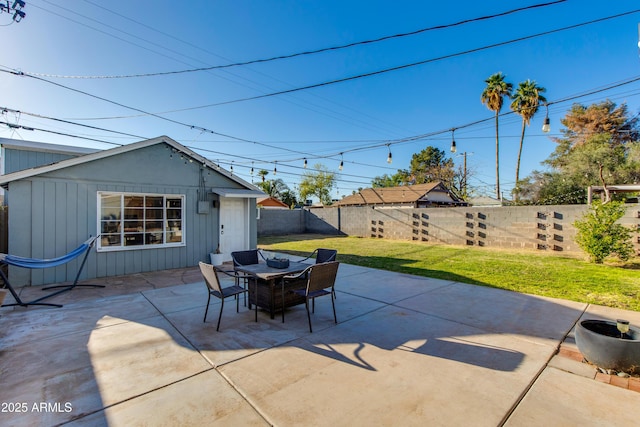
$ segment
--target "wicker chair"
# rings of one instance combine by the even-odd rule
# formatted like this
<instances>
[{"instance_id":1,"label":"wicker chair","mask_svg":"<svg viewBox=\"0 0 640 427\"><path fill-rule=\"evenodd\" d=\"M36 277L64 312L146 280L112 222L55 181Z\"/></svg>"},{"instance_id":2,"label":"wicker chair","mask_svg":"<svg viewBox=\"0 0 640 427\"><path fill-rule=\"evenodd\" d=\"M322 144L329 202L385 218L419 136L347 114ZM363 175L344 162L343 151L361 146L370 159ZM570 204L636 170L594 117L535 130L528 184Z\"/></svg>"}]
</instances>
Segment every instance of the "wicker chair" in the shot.
<instances>
[{"instance_id":1,"label":"wicker chair","mask_svg":"<svg viewBox=\"0 0 640 427\"><path fill-rule=\"evenodd\" d=\"M314 250L310 255L300 261L300 262L304 262L306 260L311 258L316 254L316 264L329 262L336 261L337 254L337 250L329 249L319 248Z\"/></svg>"},{"instance_id":2,"label":"wicker chair","mask_svg":"<svg viewBox=\"0 0 640 427\"><path fill-rule=\"evenodd\" d=\"M238 295L247 293L248 289L235 285L223 288L221 287L218 275L219 272L227 275L237 280L238 276L221 270L210 264L200 262L199 265L201 271L208 289L208 299L203 321L206 322L211 295L213 295L221 300L221 305L216 330L219 331L220 324L224 305L224 300L229 297L236 296L236 308L239 313L239 302ZM244 278L249 276L241 276Z\"/></svg>"},{"instance_id":3,"label":"wicker chair","mask_svg":"<svg viewBox=\"0 0 640 427\"><path fill-rule=\"evenodd\" d=\"M231 253L234 269L235 270L235 267L243 265L250 265L259 263L259 256L264 259L264 257L261 252L257 248L252 250L236 251ZM242 288L243 286L246 290L248 285L249 276L243 276L240 272L235 271L235 273L237 278L236 282L239 287L241 278L243 283ZM246 307L246 294L244 300L244 304ZM251 308L251 303L248 307Z\"/></svg>"},{"instance_id":4,"label":"wicker chair","mask_svg":"<svg viewBox=\"0 0 640 427\"><path fill-rule=\"evenodd\" d=\"M315 264L309 267L302 272L296 275L285 276L282 280L283 300L282 320L284 323L284 290L285 286L288 281L293 281L297 283L301 277L306 277L306 287L299 289L293 289L292 292L305 297L305 308L306 308L310 332L312 332L312 327L309 306L310 299L312 303L312 312L315 312L315 298L327 295L333 296L336 293L334 288L339 262L335 261L325 263ZM331 299L334 317L334 322L337 323L334 298Z\"/></svg>"}]
</instances>

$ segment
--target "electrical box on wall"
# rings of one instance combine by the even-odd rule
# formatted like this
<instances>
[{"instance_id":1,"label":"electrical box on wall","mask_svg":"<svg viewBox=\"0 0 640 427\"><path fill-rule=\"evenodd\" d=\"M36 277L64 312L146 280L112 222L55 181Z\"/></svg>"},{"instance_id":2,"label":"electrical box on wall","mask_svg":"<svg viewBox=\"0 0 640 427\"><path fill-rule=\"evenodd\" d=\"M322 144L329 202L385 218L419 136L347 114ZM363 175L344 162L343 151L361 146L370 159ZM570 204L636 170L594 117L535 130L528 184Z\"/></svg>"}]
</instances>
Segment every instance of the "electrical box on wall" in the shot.
<instances>
[{"instance_id":1,"label":"electrical box on wall","mask_svg":"<svg viewBox=\"0 0 640 427\"><path fill-rule=\"evenodd\" d=\"M208 201L198 201L197 212L199 214L208 214L210 209L210 205Z\"/></svg>"}]
</instances>

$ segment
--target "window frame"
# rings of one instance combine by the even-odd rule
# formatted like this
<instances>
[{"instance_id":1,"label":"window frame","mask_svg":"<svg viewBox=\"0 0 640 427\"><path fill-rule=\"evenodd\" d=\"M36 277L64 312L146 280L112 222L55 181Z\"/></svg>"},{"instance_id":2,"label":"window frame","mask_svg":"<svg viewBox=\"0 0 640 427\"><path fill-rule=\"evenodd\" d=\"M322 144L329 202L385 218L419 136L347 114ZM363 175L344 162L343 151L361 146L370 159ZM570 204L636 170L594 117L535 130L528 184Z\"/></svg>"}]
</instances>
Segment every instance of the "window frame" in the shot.
<instances>
[{"instance_id":1,"label":"window frame","mask_svg":"<svg viewBox=\"0 0 640 427\"><path fill-rule=\"evenodd\" d=\"M102 246L102 238L98 238L96 248L97 252L105 252L173 248L186 246L186 220L185 216L186 210L186 194L172 194L150 193L107 191L97 191L97 235L101 236L103 221L102 214L103 200L107 197L120 196L120 218L116 220L118 232L120 240L120 245ZM177 242L167 242L167 237L170 232L168 222L172 220L167 215L167 211L172 208L167 204L170 199L180 199L180 227L179 232L181 240ZM143 215L142 219L134 220L126 217L125 210L139 210L144 213L156 211L160 211L160 207L147 205L147 198L162 198L162 218L154 218ZM139 234L142 240L141 244L126 245L125 233L126 234L125 226L126 222L142 224L143 230L138 233L128 233L132 238L134 234ZM162 243L145 243L147 235L152 235L146 229L146 225L153 222L162 222L162 230L158 233L162 233ZM137 207L125 207L125 197L140 197L144 203Z\"/></svg>"}]
</instances>

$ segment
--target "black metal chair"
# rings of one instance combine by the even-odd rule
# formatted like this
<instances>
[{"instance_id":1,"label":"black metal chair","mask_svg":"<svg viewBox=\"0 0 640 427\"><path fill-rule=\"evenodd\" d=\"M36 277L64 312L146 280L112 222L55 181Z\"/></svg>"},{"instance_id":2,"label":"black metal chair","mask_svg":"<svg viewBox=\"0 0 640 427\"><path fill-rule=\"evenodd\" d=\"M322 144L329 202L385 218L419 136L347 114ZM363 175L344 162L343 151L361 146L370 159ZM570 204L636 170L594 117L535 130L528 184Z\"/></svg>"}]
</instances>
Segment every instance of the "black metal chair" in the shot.
<instances>
[{"instance_id":1,"label":"black metal chair","mask_svg":"<svg viewBox=\"0 0 640 427\"><path fill-rule=\"evenodd\" d=\"M303 262L311 258L315 255L316 257L316 264L329 262L336 261L337 255L337 250L321 248L317 248L317 249L313 251L310 255L300 261ZM333 298L338 298L334 291Z\"/></svg>"},{"instance_id":2,"label":"black metal chair","mask_svg":"<svg viewBox=\"0 0 640 427\"><path fill-rule=\"evenodd\" d=\"M241 276L244 277L243 282L243 286L246 290L248 285L249 276L242 276L241 272L235 271L236 267L243 265L251 265L259 263L259 257L265 259L261 252L257 249L251 249L253 250L236 251L232 252L231 255L234 267L234 270L237 277L236 283L239 287L240 283ZM246 307L246 296L245 294L244 303ZM249 304L249 308L251 308L251 304Z\"/></svg>"},{"instance_id":3,"label":"black metal chair","mask_svg":"<svg viewBox=\"0 0 640 427\"><path fill-rule=\"evenodd\" d=\"M300 262L304 262L306 260L312 258L315 254L316 258L316 264L320 263L324 263L334 261L336 261L337 254L337 250L321 248L317 248L319 249L314 250L310 255L300 261Z\"/></svg>"},{"instance_id":4,"label":"black metal chair","mask_svg":"<svg viewBox=\"0 0 640 427\"><path fill-rule=\"evenodd\" d=\"M284 290L288 281L294 281L294 283L299 283L300 278L306 276L306 287L290 291L304 297L305 297L305 308L306 308L310 332L312 332L312 327L309 306L310 299L312 303L312 312L315 312L315 298L327 295L332 296L331 299L334 317L334 322L337 323L334 298L335 290L335 283L339 262L335 261L325 263L315 264L298 274L283 277L282 282L283 299L282 304L282 320L284 323Z\"/></svg>"},{"instance_id":5,"label":"black metal chair","mask_svg":"<svg viewBox=\"0 0 640 427\"><path fill-rule=\"evenodd\" d=\"M236 296L236 308L239 313L239 302L238 295L247 293L248 289L235 285L228 287L222 288L219 280L218 273L220 272L229 276L235 279L239 277L237 275L221 270L210 264L200 262L199 264L201 272L205 280L208 290L208 299L203 321L206 322L211 295L213 295L221 300L221 305L216 330L219 331L220 324L224 305L224 300L229 297ZM244 278L248 278L250 276L241 276Z\"/></svg>"}]
</instances>

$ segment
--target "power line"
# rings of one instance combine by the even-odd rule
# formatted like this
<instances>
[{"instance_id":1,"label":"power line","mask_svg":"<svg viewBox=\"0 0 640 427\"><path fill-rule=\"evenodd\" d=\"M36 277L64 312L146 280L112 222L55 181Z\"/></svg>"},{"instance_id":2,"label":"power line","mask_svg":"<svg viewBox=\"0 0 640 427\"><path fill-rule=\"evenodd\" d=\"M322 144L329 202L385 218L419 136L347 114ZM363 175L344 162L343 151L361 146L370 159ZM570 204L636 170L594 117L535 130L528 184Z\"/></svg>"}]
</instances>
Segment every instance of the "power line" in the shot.
<instances>
[{"instance_id":1,"label":"power line","mask_svg":"<svg viewBox=\"0 0 640 427\"><path fill-rule=\"evenodd\" d=\"M558 0L550 2L527 6L495 14L478 17L464 20L453 23L424 28L408 32L384 36L377 38L353 42L346 44L306 51L260 59L256 59L242 62L181 70L163 72L120 75L104 76L78 76L30 73L28 74L51 78L97 79L117 79L147 77L169 75L207 71L243 66L254 64L263 63L332 51L336 51L357 46L377 43L388 40L421 34L426 32L451 28L462 25L506 16L520 12L546 7L566 2L568 0ZM147 26L120 14L116 14L146 27L151 28ZM97 6L106 10L111 11L101 6ZM42 0L48 3L50 1ZM88 1L91 4L98 5Z\"/></svg>"},{"instance_id":2,"label":"power line","mask_svg":"<svg viewBox=\"0 0 640 427\"><path fill-rule=\"evenodd\" d=\"M220 152L197 147L188 146L188 148L226 156L231 156L253 162L285 165L299 169L299 167L289 166L287 164L308 158L313 159L334 159L336 156L354 152L374 149L382 147L425 140L444 134L448 134L452 128L440 130L395 140L389 140L350 149L330 154L323 155L287 150L267 144L245 140L241 140L283 150L302 154L306 156L289 159L281 159L273 161ZM640 81L640 76L635 76L603 87L578 94L569 96L553 101L549 101L547 105L552 105L566 102L599 93L635 82ZM76 123L66 120L54 118L4 107L0 107L5 111L57 121L68 124L144 139L145 137L93 126ZM12 129L34 130L114 145L123 145L116 143L65 133L30 127L4 122L0 122ZM457 130L474 126L485 122L494 120L494 116L460 125L453 128ZM500 117L516 114L512 111L500 113ZM354 175L347 175L353 177L369 179L369 177ZM348 163L366 165L357 162L347 161ZM374 165L367 165L368 166L381 167Z\"/></svg>"},{"instance_id":3,"label":"power line","mask_svg":"<svg viewBox=\"0 0 640 427\"><path fill-rule=\"evenodd\" d=\"M455 53L389 68L328 81L295 88L287 89L270 93L215 103L179 109L170 110L157 113L146 113L150 115L155 115L189 111L243 102L277 96L312 89L323 87L374 76L410 68L417 66L478 52L519 42L564 31L610 20L633 14L640 12L640 9L634 10L593 20L580 23L510 40L467 50ZM36 75L31 73L21 71L20 74L45 81ZM128 116L120 116L117 118L125 118ZM112 117L104 117L100 119L108 119ZM57 83L47 81L50 83L57 84Z\"/></svg>"}]
</instances>

